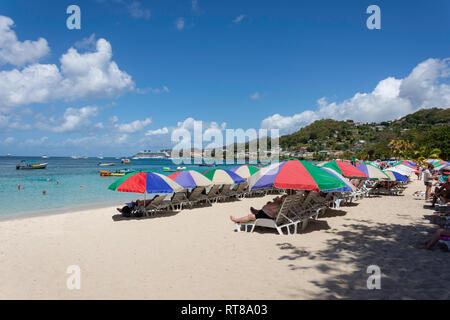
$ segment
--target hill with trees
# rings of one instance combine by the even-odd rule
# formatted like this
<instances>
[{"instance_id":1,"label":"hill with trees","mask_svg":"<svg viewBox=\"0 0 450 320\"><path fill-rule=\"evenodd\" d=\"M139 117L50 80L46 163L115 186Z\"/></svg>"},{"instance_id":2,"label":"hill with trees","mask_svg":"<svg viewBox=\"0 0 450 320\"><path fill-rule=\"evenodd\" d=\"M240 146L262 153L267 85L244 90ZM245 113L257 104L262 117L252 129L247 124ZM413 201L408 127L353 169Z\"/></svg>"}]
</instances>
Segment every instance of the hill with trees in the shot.
<instances>
[{"instance_id":1,"label":"hill with trees","mask_svg":"<svg viewBox=\"0 0 450 320\"><path fill-rule=\"evenodd\" d=\"M329 119L318 120L294 133L280 137L280 145L283 150L284 157L292 156L322 160L332 158L348 158L355 157L366 160L397 158L419 159L426 158L433 158L450 159L450 108L444 109L432 108L430 109L423 109L394 121L386 121L378 123L366 123L356 122L352 120L340 121Z\"/></svg>"}]
</instances>

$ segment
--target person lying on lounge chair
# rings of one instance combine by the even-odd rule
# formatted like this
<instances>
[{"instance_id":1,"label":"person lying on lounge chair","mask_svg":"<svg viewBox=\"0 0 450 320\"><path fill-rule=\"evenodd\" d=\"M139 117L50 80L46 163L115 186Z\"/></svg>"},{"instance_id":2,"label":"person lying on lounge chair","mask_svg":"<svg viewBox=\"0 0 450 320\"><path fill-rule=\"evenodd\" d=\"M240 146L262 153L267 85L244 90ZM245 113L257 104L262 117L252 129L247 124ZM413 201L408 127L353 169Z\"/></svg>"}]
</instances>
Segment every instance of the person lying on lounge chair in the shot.
<instances>
[{"instance_id":1,"label":"person lying on lounge chair","mask_svg":"<svg viewBox=\"0 0 450 320\"><path fill-rule=\"evenodd\" d=\"M124 207L120 208L116 208L118 212L119 212L125 217L130 217L134 209L139 206L146 206L154 199L143 200L139 200L138 198L138 200L127 203L126 204Z\"/></svg>"},{"instance_id":2,"label":"person lying on lounge chair","mask_svg":"<svg viewBox=\"0 0 450 320\"><path fill-rule=\"evenodd\" d=\"M269 219L274 219L287 195L283 195L282 197L278 197L278 196L271 201L267 202L260 211L252 207L250 209L251 213L248 215L240 218L236 218L232 216L230 216L231 221L241 223L252 221L262 218Z\"/></svg>"}]
</instances>

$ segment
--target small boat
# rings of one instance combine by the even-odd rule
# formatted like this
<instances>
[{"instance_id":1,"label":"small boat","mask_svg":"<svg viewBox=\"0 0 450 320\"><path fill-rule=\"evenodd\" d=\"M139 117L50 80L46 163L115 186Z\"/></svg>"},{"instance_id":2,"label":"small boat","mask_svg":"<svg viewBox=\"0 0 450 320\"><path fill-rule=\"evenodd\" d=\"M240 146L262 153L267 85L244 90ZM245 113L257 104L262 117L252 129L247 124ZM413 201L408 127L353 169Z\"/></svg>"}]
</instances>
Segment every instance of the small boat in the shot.
<instances>
[{"instance_id":1,"label":"small boat","mask_svg":"<svg viewBox=\"0 0 450 320\"><path fill-rule=\"evenodd\" d=\"M199 166L204 167L212 167L216 165L214 164L201 163L200 165L199 163Z\"/></svg>"},{"instance_id":2,"label":"small boat","mask_svg":"<svg viewBox=\"0 0 450 320\"><path fill-rule=\"evenodd\" d=\"M100 162L99 164L98 162L98 166L113 166L116 164L112 163L104 163Z\"/></svg>"},{"instance_id":3,"label":"small boat","mask_svg":"<svg viewBox=\"0 0 450 320\"><path fill-rule=\"evenodd\" d=\"M36 164L32 161L29 161L23 160L17 165L16 166L16 170L21 170L40 169L44 169L47 167L48 163L42 163Z\"/></svg>"},{"instance_id":4,"label":"small boat","mask_svg":"<svg viewBox=\"0 0 450 320\"><path fill-rule=\"evenodd\" d=\"M46 155L42 155L42 158L46 159L50 157Z\"/></svg>"},{"instance_id":5,"label":"small boat","mask_svg":"<svg viewBox=\"0 0 450 320\"><path fill-rule=\"evenodd\" d=\"M110 171L102 170L99 172L101 177L102 175L103 177L107 176L111 176L111 172Z\"/></svg>"},{"instance_id":6,"label":"small boat","mask_svg":"<svg viewBox=\"0 0 450 320\"><path fill-rule=\"evenodd\" d=\"M100 159L104 159L104 157L103 156L99 156L96 158Z\"/></svg>"},{"instance_id":7,"label":"small boat","mask_svg":"<svg viewBox=\"0 0 450 320\"><path fill-rule=\"evenodd\" d=\"M164 167L163 170L165 172L175 172L178 170L172 169L169 167Z\"/></svg>"},{"instance_id":8,"label":"small boat","mask_svg":"<svg viewBox=\"0 0 450 320\"><path fill-rule=\"evenodd\" d=\"M186 167L182 167L181 166L177 167L177 170L186 170Z\"/></svg>"},{"instance_id":9,"label":"small boat","mask_svg":"<svg viewBox=\"0 0 450 320\"><path fill-rule=\"evenodd\" d=\"M116 170L115 172L111 172L106 170L101 170L99 173L101 174L99 175L105 177L110 176L119 177L124 176L129 173L134 171L135 170L128 169L124 169L122 170Z\"/></svg>"},{"instance_id":10,"label":"small boat","mask_svg":"<svg viewBox=\"0 0 450 320\"><path fill-rule=\"evenodd\" d=\"M123 158L125 159L121 159L121 163L124 164L129 164L130 163L130 159L129 159Z\"/></svg>"}]
</instances>

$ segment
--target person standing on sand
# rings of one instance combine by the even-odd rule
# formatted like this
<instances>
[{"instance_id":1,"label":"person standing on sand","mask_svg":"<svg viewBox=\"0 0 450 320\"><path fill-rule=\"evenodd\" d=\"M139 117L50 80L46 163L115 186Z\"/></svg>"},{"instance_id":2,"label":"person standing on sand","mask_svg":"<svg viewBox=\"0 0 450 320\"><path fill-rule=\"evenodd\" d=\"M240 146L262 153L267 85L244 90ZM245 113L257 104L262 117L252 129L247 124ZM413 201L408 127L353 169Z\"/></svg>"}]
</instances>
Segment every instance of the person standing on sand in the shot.
<instances>
[{"instance_id":1,"label":"person standing on sand","mask_svg":"<svg viewBox=\"0 0 450 320\"><path fill-rule=\"evenodd\" d=\"M423 171L424 177L424 183L426 187L425 200L426 201L430 200L431 188L432 188L433 176L431 172L433 170L434 166L431 164L429 164L426 170Z\"/></svg>"},{"instance_id":2,"label":"person standing on sand","mask_svg":"<svg viewBox=\"0 0 450 320\"><path fill-rule=\"evenodd\" d=\"M422 166L419 166L418 171L418 180L422 180L423 168Z\"/></svg>"}]
</instances>

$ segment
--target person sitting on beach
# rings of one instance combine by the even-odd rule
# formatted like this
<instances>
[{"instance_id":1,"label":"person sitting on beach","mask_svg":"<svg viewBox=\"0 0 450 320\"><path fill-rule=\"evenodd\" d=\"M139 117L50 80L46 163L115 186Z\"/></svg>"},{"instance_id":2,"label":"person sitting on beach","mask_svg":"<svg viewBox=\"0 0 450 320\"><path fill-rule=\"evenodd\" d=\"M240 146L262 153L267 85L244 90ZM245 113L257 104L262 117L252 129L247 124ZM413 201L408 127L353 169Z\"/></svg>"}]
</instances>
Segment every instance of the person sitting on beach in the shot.
<instances>
[{"instance_id":1,"label":"person sitting on beach","mask_svg":"<svg viewBox=\"0 0 450 320\"><path fill-rule=\"evenodd\" d=\"M116 208L118 212L119 212L125 217L131 217L132 212L133 214L134 209L138 207L139 206L143 206L145 207L154 199L142 200L137 199L137 200L126 204L124 207L120 208ZM136 214L135 212L135 216L137 216Z\"/></svg>"},{"instance_id":2,"label":"person sitting on beach","mask_svg":"<svg viewBox=\"0 0 450 320\"><path fill-rule=\"evenodd\" d=\"M232 216L230 216L231 221L239 223L243 223L251 221L256 221L254 220L262 218L269 219L274 219L279 211L282 204L287 195L283 195L282 197L278 197L278 196L271 201L267 202L260 211L252 207L250 209L251 213L248 215L240 218L236 218Z\"/></svg>"},{"instance_id":3,"label":"person sitting on beach","mask_svg":"<svg viewBox=\"0 0 450 320\"><path fill-rule=\"evenodd\" d=\"M433 196L432 205L434 208L438 198L444 204L448 203L450 200L450 177L448 177L446 182L441 186L436 188L436 190Z\"/></svg>"},{"instance_id":4,"label":"person sitting on beach","mask_svg":"<svg viewBox=\"0 0 450 320\"><path fill-rule=\"evenodd\" d=\"M450 229L446 228L440 228L438 229L437 229L433 236L426 242L418 245L418 248L421 249L426 249L431 250L435 244L439 241L441 237L450 237Z\"/></svg>"}]
</instances>

